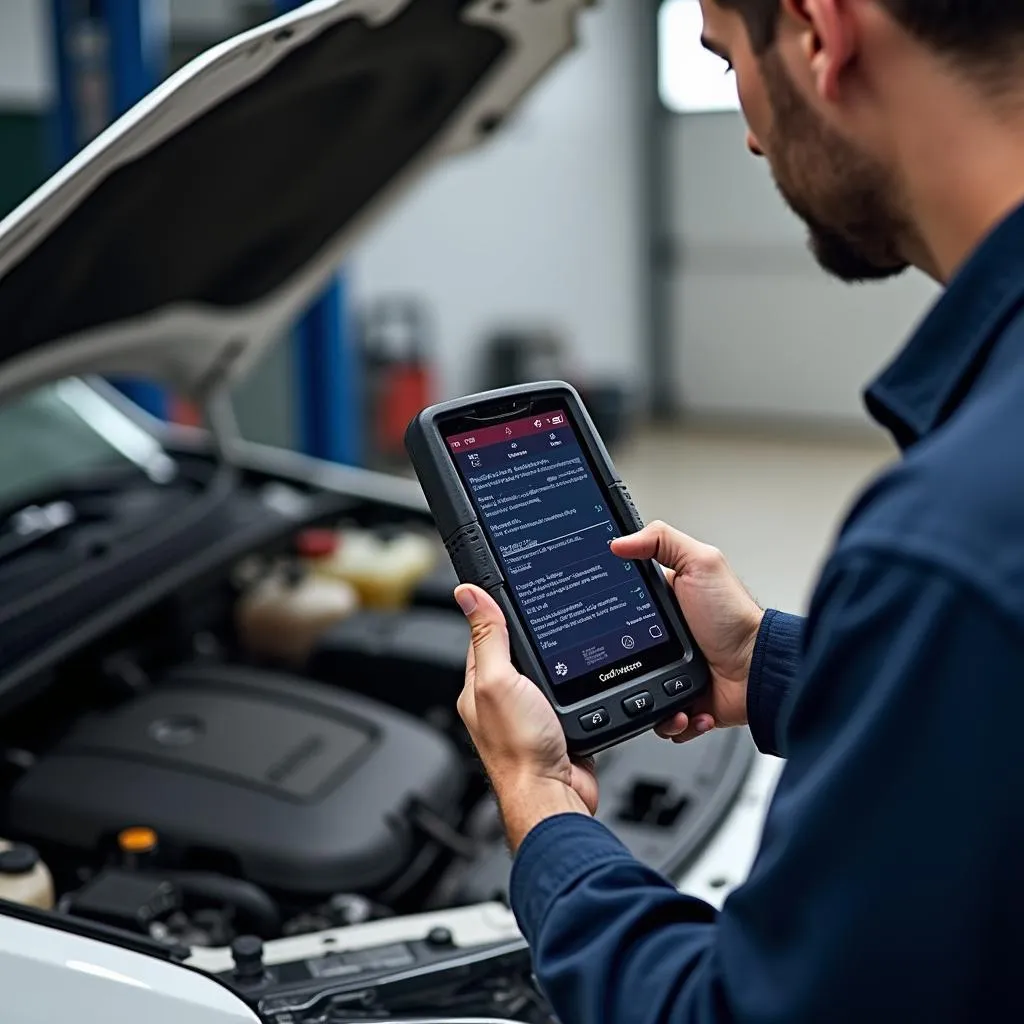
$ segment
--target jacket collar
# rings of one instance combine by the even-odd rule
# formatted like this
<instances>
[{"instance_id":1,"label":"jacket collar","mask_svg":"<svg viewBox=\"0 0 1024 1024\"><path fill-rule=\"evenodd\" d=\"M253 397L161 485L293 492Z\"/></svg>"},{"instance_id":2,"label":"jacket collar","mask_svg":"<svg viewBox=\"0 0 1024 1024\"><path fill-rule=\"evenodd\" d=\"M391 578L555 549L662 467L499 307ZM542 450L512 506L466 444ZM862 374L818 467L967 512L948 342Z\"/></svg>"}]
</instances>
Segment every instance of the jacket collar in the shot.
<instances>
[{"instance_id":1,"label":"jacket collar","mask_svg":"<svg viewBox=\"0 0 1024 1024\"><path fill-rule=\"evenodd\" d=\"M983 366L1013 315L1024 305L1024 205L1002 222L967 260L896 359L867 390L864 400L872 417L890 432L904 450L932 433L948 419L964 401Z\"/></svg>"}]
</instances>

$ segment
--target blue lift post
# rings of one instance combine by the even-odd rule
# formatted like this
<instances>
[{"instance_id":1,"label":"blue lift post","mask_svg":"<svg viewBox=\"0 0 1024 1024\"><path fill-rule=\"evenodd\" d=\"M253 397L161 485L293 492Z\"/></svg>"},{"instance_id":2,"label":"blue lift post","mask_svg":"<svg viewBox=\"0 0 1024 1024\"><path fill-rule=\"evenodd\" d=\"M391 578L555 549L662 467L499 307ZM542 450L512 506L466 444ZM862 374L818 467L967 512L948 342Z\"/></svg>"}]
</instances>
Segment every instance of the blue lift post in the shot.
<instances>
[{"instance_id":1,"label":"blue lift post","mask_svg":"<svg viewBox=\"0 0 1024 1024\"><path fill-rule=\"evenodd\" d=\"M360 370L354 336L348 324L345 282L340 272L302 317L295 329L295 377L298 388L298 404L299 433L302 450L315 457L350 465L361 463L361 408L358 384Z\"/></svg>"},{"instance_id":2,"label":"blue lift post","mask_svg":"<svg viewBox=\"0 0 1024 1024\"><path fill-rule=\"evenodd\" d=\"M64 164L77 153L82 143L84 113L79 107L79 78L82 69L76 62L72 44L78 27L77 18L98 12L101 16L107 33L108 55L107 77L110 84L111 106L107 119L116 119L150 91L161 80L167 45L167 25L157 18L161 4L146 0L101 0L97 5L66 0L51 0L51 20L58 92L56 114L59 163ZM114 382L126 395L151 414L163 419L167 419L168 405L164 392L154 385L141 381L120 379Z\"/></svg>"},{"instance_id":3,"label":"blue lift post","mask_svg":"<svg viewBox=\"0 0 1024 1024\"><path fill-rule=\"evenodd\" d=\"M362 446L359 353L349 317L344 275L339 272L296 325L294 343L297 425L301 449L313 457L356 466L362 462ZM302 5L303 0L274 0L277 12L284 14Z\"/></svg>"},{"instance_id":4,"label":"blue lift post","mask_svg":"<svg viewBox=\"0 0 1024 1024\"><path fill-rule=\"evenodd\" d=\"M77 74L71 50L73 17L69 9L68 0L51 0L51 29L57 92L57 99L55 111L56 163L59 168L74 156L79 147L79 138L76 96L77 88Z\"/></svg>"}]
</instances>

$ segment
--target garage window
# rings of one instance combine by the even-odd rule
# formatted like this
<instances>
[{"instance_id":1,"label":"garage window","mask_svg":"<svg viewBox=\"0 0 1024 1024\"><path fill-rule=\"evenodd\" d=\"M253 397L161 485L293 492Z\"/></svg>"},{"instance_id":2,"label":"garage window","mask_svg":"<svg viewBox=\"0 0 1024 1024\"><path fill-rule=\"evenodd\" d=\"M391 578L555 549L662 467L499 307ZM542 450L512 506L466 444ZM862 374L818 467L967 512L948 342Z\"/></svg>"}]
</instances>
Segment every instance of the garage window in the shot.
<instances>
[{"instance_id":1,"label":"garage window","mask_svg":"<svg viewBox=\"0 0 1024 1024\"><path fill-rule=\"evenodd\" d=\"M672 112L683 114L735 111L740 110L734 74L728 72L726 63L701 47L702 16L698 0L664 0L659 9L659 86L662 103Z\"/></svg>"}]
</instances>

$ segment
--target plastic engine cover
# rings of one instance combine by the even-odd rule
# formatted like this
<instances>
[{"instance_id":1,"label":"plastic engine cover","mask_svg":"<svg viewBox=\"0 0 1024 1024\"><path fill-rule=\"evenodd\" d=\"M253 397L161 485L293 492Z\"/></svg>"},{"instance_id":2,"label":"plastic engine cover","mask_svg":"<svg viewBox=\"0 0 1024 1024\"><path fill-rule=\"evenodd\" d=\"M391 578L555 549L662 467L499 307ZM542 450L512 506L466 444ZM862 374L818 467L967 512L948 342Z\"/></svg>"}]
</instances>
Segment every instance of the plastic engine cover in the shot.
<instances>
[{"instance_id":1,"label":"plastic engine cover","mask_svg":"<svg viewBox=\"0 0 1024 1024\"><path fill-rule=\"evenodd\" d=\"M287 677L243 669L205 666L181 670L141 696L108 713L87 718L18 782L9 801L11 821L18 833L89 852L122 827L148 824L175 847L230 852L246 879L271 888L301 893L372 891L400 873L416 854L415 837L403 812L418 799L446 817L461 796L466 774L458 752L444 736L405 714L362 697Z\"/></svg>"},{"instance_id":2,"label":"plastic engine cover","mask_svg":"<svg viewBox=\"0 0 1024 1024\"><path fill-rule=\"evenodd\" d=\"M412 609L399 612L360 611L328 630L318 641L306 669L312 678L338 684L414 714L422 714L437 707L454 709L464 683L466 654L470 639L469 627L462 613L428 609Z\"/></svg>"}]
</instances>

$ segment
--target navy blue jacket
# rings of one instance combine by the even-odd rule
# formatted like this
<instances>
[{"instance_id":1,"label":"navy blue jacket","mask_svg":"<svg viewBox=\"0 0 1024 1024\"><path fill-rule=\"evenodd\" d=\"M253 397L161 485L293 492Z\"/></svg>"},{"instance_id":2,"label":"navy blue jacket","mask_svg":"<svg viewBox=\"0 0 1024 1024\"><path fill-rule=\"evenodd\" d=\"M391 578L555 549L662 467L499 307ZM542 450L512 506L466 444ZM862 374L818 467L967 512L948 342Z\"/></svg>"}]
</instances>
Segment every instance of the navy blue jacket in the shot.
<instances>
[{"instance_id":1,"label":"navy blue jacket","mask_svg":"<svg viewBox=\"0 0 1024 1024\"><path fill-rule=\"evenodd\" d=\"M821 577L807 620L769 611L761 629L749 680L748 715L758 747L787 758L751 875L717 914L636 860L602 825L581 815L558 816L533 829L516 856L512 882L512 907L533 951L536 974L563 1024L722 1022L805 1024L1024 1020L1024 981L1018 952L1024 924L1024 208L1000 225L966 263L896 361L868 391L868 408L903 448L903 458L865 491L850 513Z\"/></svg>"}]
</instances>

